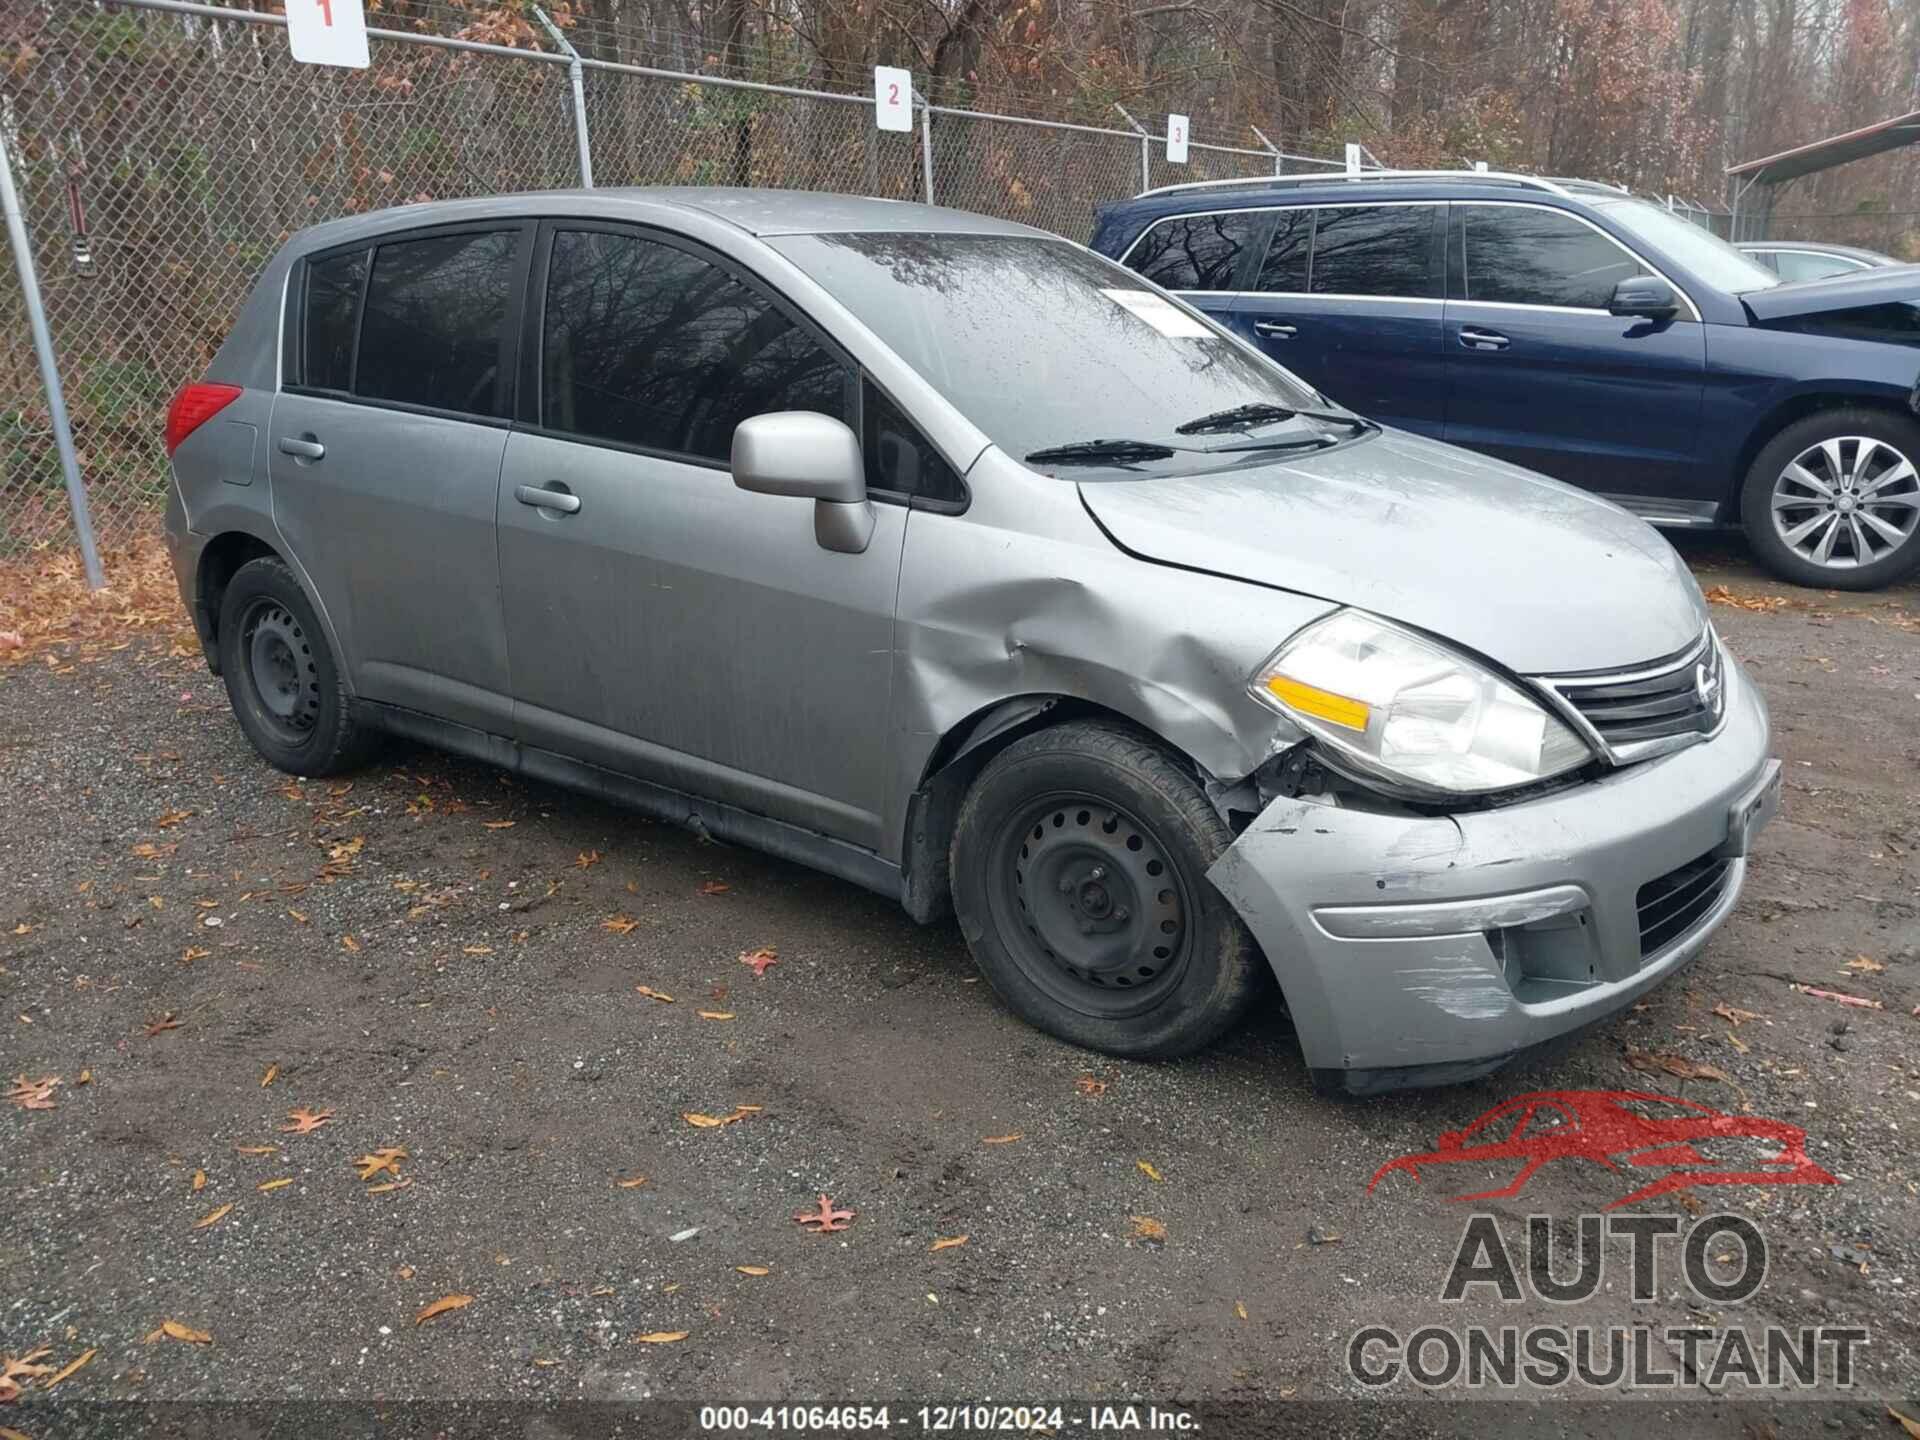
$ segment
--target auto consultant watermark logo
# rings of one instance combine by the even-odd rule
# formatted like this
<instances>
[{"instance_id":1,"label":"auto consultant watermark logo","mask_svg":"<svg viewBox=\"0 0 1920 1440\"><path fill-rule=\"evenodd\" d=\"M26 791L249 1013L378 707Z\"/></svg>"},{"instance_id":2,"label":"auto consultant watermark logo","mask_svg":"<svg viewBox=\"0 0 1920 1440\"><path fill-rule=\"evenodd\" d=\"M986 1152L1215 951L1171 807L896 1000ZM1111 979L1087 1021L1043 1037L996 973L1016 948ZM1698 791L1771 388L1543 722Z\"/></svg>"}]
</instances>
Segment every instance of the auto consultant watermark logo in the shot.
<instances>
[{"instance_id":1,"label":"auto consultant watermark logo","mask_svg":"<svg viewBox=\"0 0 1920 1440\"><path fill-rule=\"evenodd\" d=\"M1586 1160L1628 1178L1628 1190L1603 1208L1616 1209L1674 1191L1709 1185L1753 1185L1836 1184L1835 1177L1807 1157L1805 1130L1789 1123L1753 1116L1729 1115L1693 1101L1637 1091L1568 1090L1530 1093L1502 1102L1460 1130L1443 1132L1432 1151L1403 1155L1381 1166L1369 1183L1369 1194L1395 1171L1422 1180L1422 1171L1452 1164L1516 1162L1518 1171L1506 1186L1448 1197L1458 1203L1517 1196L1541 1167L1558 1160ZM1631 1184L1642 1175L1652 1176L1644 1184Z\"/></svg>"},{"instance_id":2,"label":"auto consultant watermark logo","mask_svg":"<svg viewBox=\"0 0 1920 1440\"><path fill-rule=\"evenodd\" d=\"M1662 1194L1704 1185L1831 1185L1838 1180L1807 1157L1805 1131L1785 1122L1726 1114L1674 1097L1632 1091L1553 1091L1522 1095L1495 1107L1461 1130L1444 1133L1432 1151L1404 1155L1379 1167L1368 1193L1396 1174L1418 1181L1438 1166L1510 1164L1516 1173L1504 1186L1446 1198L1468 1202L1519 1195L1539 1168L1557 1159L1586 1159L1623 1178L1625 1191L1598 1211L1562 1221L1536 1214L1520 1222L1477 1211L1468 1219L1436 1297L1444 1306L1470 1302L1574 1308L1607 1290L1639 1308L1690 1296L1687 1323L1578 1323L1369 1325L1350 1335L1344 1359L1349 1377L1361 1386L1489 1391L1577 1387L1681 1393L1681 1387L1767 1391L1851 1388L1870 1334L1865 1326L1739 1323L1740 1311L1765 1287L1768 1245L1759 1225L1741 1214L1708 1214L1689 1223L1674 1214L1612 1212ZM1620 1266L1628 1279L1624 1288L1607 1279Z\"/></svg>"}]
</instances>

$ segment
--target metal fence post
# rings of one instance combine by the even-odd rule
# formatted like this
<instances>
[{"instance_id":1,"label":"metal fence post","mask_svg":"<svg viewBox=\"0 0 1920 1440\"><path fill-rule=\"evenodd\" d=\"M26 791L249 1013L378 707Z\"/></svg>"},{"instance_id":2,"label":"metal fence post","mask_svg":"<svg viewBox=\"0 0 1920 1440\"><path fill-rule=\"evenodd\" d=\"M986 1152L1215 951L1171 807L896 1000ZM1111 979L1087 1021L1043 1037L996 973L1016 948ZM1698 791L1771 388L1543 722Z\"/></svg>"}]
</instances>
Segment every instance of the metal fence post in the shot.
<instances>
[{"instance_id":1,"label":"metal fence post","mask_svg":"<svg viewBox=\"0 0 1920 1440\"><path fill-rule=\"evenodd\" d=\"M89 586L97 591L105 586L85 489L80 475L67 408L43 308L32 253L15 185L6 137L0 133L0 203L21 287L36 355L46 395L56 445Z\"/></svg>"},{"instance_id":2,"label":"metal fence post","mask_svg":"<svg viewBox=\"0 0 1920 1440\"><path fill-rule=\"evenodd\" d=\"M1276 177L1284 175L1284 161L1281 151L1257 126L1249 125L1249 128L1265 149L1273 155L1273 172Z\"/></svg>"},{"instance_id":3,"label":"metal fence post","mask_svg":"<svg viewBox=\"0 0 1920 1440\"><path fill-rule=\"evenodd\" d=\"M1152 189L1151 164L1151 151L1152 137L1123 106L1115 102L1113 108L1122 115L1129 125L1141 138L1141 180L1143 193Z\"/></svg>"},{"instance_id":4,"label":"metal fence post","mask_svg":"<svg viewBox=\"0 0 1920 1440\"><path fill-rule=\"evenodd\" d=\"M584 98L583 69L580 55L539 5L531 7L535 16L567 57L581 186L587 189L594 188L589 131Z\"/></svg>"},{"instance_id":5,"label":"metal fence post","mask_svg":"<svg viewBox=\"0 0 1920 1440\"><path fill-rule=\"evenodd\" d=\"M933 154L931 134L932 108L929 98L916 93L915 98L919 101L921 116L921 144L923 171L924 200L928 205L936 204L933 165Z\"/></svg>"}]
</instances>

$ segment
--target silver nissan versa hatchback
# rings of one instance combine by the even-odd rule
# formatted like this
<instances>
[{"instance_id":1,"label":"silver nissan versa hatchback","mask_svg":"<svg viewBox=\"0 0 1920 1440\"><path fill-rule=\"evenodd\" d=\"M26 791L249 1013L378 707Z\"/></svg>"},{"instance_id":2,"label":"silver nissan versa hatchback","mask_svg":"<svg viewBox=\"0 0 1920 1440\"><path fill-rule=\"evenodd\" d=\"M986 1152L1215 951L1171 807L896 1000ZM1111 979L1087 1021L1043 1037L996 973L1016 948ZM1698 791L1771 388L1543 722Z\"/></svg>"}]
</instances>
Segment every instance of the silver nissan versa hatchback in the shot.
<instances>
[{"instance_id":1,"label":"silver nissan versa hatchback","mask_svg":"<svg viewBox=\"0 0 1920 1440\"><path fill-rule=\"evenodd\" d=\"M1617 1011L1686 964L1737 901L1751 840L1779 803L1763 700L1719 644L1694 581L1657 533L1605 500L1346 412L1183 303L1077 245L1020 225L908 203L740 190L613 190L436 203L359 216L302 231L271 261L206 375L173 401L168 533L182 594L248 739L273 766L311 776L356 764L377 732L397 732L768 850L897 898L921 922L954 914L980 968L1013 1011L1064 1040L1128 1057L1189 1053L1236 1024L1272 967L1317 1083L1350 1092L1468 1078Z\"/></svg>"}]
</instances>

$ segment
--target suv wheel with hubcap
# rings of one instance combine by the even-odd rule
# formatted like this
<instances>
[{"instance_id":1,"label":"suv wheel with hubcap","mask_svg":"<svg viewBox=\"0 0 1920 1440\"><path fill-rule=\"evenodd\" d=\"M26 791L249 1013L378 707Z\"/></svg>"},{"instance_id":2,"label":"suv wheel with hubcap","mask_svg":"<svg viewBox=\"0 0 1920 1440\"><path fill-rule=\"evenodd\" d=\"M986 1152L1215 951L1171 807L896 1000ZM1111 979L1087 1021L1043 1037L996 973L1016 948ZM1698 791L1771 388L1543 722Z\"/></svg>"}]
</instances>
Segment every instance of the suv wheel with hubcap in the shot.
<instances>
[{"instance_id":1,"label":"suv wheel with hubcap","mask_svg":"<svg viewBox=\"0 0 1920 1440\"><path fill-rule=\"evenodd\" d=\"M1891 413L1857 409L1824 411L1788 426L1763 449L1750 470L1743 498L1743 519L1756 553L1776 572L1800 584L1857 591L1885 585L1920 566L1920 477L1920 425Z\"/></svg>"}]
</instances>

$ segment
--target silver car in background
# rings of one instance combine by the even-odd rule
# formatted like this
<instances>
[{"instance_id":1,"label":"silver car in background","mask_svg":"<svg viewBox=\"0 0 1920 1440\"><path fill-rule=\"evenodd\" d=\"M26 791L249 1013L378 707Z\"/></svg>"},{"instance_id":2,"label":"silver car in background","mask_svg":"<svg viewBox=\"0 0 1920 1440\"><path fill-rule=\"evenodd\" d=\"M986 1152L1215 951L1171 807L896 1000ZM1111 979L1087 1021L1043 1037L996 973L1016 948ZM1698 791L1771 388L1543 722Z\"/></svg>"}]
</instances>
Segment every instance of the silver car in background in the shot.
<instances>
[{"instance_id":1,"label":"silver car in background","mask_svg":"<svg viewBox=\"0 0 1920 1440\"><path fill-rule=\"evenodd\" d=\"M339 220L300 233L270 262L203 381L184 387L169 414L169 538L183 596L247 737L272 765L309 776L354 765L380 731L410 736L798 860L898 899L921 922L954 914L981 970L1017 1014L1073 1043L1136 1058L1192 1052L1236 1024L1272 970L1318 1083L1351 1091L1467 1078L1615 1012L1689 961L1737 900L1749 845L1780 793L1763 701L1714 636L1697 585L1657 533L1608 502L1498 462L1380 427L1344 411L1182 303L1075 244L1009 222L897 202L737 190L631 190L441 202Z\"/></svg>"}]
</instances>

